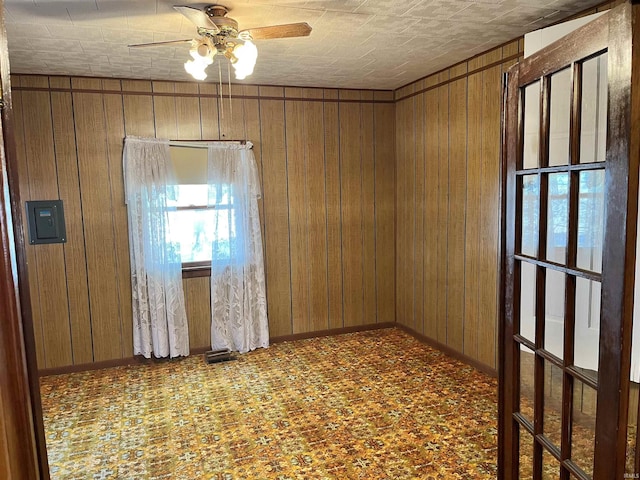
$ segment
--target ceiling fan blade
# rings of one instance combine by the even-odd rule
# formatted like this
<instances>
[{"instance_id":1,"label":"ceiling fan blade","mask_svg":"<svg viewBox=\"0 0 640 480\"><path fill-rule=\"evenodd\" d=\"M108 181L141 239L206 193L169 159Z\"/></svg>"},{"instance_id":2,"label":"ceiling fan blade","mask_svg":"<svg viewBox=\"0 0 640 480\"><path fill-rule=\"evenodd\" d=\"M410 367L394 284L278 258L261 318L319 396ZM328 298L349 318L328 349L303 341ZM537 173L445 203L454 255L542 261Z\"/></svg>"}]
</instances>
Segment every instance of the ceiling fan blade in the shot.
<instances>
[{"instance_id":1,"label":"ceiling fan blade","mask_svg":"<svg viewBox=\"0 0 640 480\"><path fill-rule=\"evenodd\" d=\"M185 6L176 5L172 7L177 11L183 15L188 19L197 27L204 27L212 31L213 35L219 32L219 28L214 24L206 13L201 10L191 6Z\"/></svg>"},{"instance_id":2,"label":"ceiling fan blade","mask_svg":"<svg viewBox=\"0 0 640 480\"><path fill-rule=\"evenodd\" d=\"M279 38L300 37L310 35L312 28L305 21L300 23L286 24L255 28L243 30L243 32L248 32L254 40L271 39Z\"/></svg>"},{"instance_id":3,"label":"ceiling fan blade","mask_svg":"<svg viewBox=\"0 0 640 480\"><path fill-rule=\"evenodd\" d=\"M150 43L136 44L128 45L128 47L146 47L164 45L176 44L187 43L191 43L193 39L186 39L182 40L176 40L170 41L154 42Z\"/></svg>"}]
</instances>

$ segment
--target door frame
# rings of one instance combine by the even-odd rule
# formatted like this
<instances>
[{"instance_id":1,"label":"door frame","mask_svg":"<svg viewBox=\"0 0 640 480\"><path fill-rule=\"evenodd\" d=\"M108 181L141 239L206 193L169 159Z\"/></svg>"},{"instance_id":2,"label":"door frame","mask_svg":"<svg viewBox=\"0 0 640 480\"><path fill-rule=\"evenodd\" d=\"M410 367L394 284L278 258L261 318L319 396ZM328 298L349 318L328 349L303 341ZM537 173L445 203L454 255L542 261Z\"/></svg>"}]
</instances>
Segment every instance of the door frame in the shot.
<instances>
[{"instance_id":1,"label":"door frame","mask_svg":"<svg viewBox=\"0 0 640 480\"><path fill-rule=\"evenodd\" d=\"M517 190L516 179L516 159L522 148L522 118L518 109L521 87L540 77L550 74L596 51L608 49L609 90L605 179L605 202L606 216L603 252L602 295L600 329L600 346L593 479L623 478L625 464L635 265L638 198L638 153L640 149L640 62L632 56L633 40L640 40L639 29L633 26L640 21L640 7L637 1L628 1L513 66L505 76L503 123L503 189L501 246L504 253L502 260L501 291L502 305L499 334L499 412L498 479L517 478L518 437L514 417L517 402L518 372L514 362L514 325L520 294L515 263ZM570 435L564 428L563 437ZM580 148L573 142L572 149Z\"/></svg>"},{"instance_id":2,"label":"door frame","mask_svg":"<svg viewBox=\"0 0 640 480\"><path fill-rule=\"evenodd\" d=\"M0 222L0 311L6 312L0 324L0 418L0 441L0 474L5 466L13 480L49 480L49 473L35 349L25 249L25 231L22 219L17 166L17 157L13 123L13 115L8 48L4 20L4 1L0 0L0 97L1 101L0 148ZM2 448L4 439L7 448Z\"/></svg>"}]
</instances>

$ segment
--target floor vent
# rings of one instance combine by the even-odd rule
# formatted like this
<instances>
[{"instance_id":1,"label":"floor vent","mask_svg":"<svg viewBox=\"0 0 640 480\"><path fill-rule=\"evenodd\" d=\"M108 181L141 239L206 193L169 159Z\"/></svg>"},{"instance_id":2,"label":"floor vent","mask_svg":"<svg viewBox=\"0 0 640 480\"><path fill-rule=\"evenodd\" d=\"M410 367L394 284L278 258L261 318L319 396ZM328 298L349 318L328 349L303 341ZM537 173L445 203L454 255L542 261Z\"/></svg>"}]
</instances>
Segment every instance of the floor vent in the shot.
<instances>
[{"instance_id":1,"label":"floor vent","mask_svg":"<svg viewBox=\"0 0 640 480\"><path fill-rule=\"evenodd\" d=\"M232 360L235 358L231 354L232 352L228 349L220 349L218 350L213 350L205 352L204 358L206 363L210 364Z\"/></svg>"}]
</instances>

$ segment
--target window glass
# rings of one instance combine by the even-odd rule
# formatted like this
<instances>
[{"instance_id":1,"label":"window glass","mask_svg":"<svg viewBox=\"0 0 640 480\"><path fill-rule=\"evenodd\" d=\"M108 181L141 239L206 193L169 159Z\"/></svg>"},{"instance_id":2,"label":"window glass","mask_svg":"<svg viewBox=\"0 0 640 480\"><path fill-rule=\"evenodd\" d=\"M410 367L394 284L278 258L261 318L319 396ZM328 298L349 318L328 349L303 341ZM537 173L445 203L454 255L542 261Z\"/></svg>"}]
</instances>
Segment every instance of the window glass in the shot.
<instances>
[{"instance_id":1,"label":"window glass","mask_svg":"<svg viewBox=\"0 0 640 480\"><path fill-rule=\"evenodd\" d=\"M523 156L523 169L539 167L540 125L540 106L541 84L539 81L526 87L524 91L524 102L525 106L524 119Z\"/></svg>"},{"instance_id":2,"label":"window glass","mask_svg":"<svg viewBox=\"0 0 640 480\"><path fill-rule=\"evenodd\" d=\"M522 222L522 228L521 253L530 256L535 257L538 251L539 221L539 217L540 201L539 197L540 191L540 183L538 175L524 175L522 182L522 204L521 208Z\"/></svg>"},{"instance_id":3,"label":"window glass","mask_svg":"<svg viewBox=\"0 0 640 480\"><path fill-rule=\"evenodd\" d=\"M580 172L578 216L578 238L577 267L596 272L602 272L602 252L604 236L604 220L605 204L604 200L605 188L605 174L604 170Z\"/></svg>"},{"instance_id":4,"label":"window glass","mask_svg":"<svg viewBox=\"0 0 640 480\"><path fill-rule=\"evenodd\" d=\"M219 185L211 187L211 202L208 206L209 188L205 183L195 185L179 185L177 199L168 203L177 209L169 212L169 220L170 226L169 237L171 242L177 245L180 251L183 263L211 261L214 250L213 263L226 263L230 260L232 252L237 255L234 251L238 234L236 213L234 209L232 189L230 185Z\"/></svg>"},{"instance_id":5,"label":"window glass","mask_svg":"<svg viewBox=\"0 0 640 480\"><path fill-rule=\"evenodd\" d=\"M569 173L549 174L548 197L548 214L547 237L547 259L557 263L564 264L566 255L568 224L568 199Z\"/></svg>"}]
</instances>

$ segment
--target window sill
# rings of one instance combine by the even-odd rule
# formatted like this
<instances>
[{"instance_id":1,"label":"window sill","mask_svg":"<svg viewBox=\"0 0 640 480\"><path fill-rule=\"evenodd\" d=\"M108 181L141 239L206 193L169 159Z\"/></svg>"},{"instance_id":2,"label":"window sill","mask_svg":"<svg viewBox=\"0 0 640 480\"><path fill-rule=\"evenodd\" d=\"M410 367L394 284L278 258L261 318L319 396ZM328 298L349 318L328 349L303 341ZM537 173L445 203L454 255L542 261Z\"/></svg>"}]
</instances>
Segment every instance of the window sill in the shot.
<instances>
[{"instance_id":1,"label":"window sill","mask_svg":"<svg viewBox=\"0 0 640 480\"><path fill-rule=\"evenodd\" d=\"M182 279L205 277L211 277L211 266L210 262L195 262L193 263L183 263L182 268Z\"/></svg>"}]
</instances>

